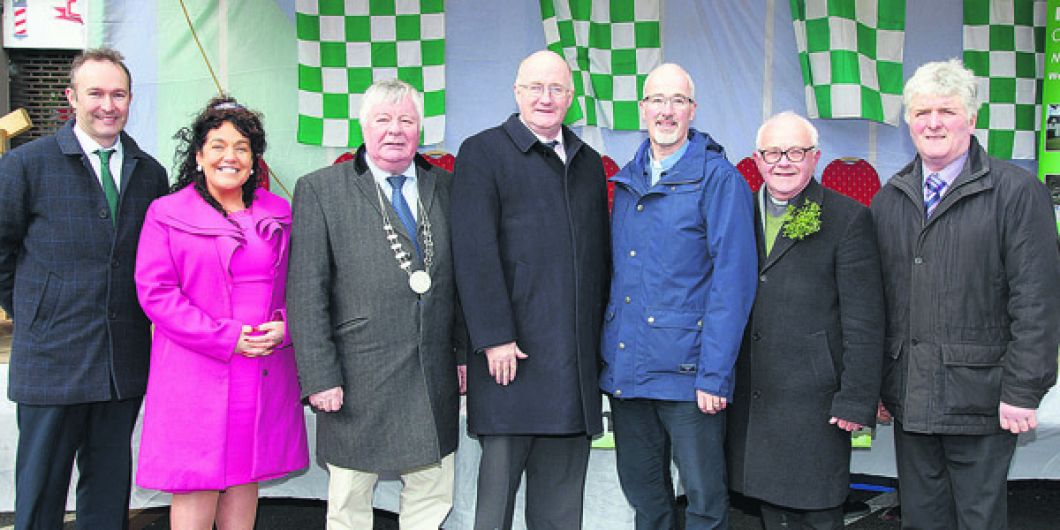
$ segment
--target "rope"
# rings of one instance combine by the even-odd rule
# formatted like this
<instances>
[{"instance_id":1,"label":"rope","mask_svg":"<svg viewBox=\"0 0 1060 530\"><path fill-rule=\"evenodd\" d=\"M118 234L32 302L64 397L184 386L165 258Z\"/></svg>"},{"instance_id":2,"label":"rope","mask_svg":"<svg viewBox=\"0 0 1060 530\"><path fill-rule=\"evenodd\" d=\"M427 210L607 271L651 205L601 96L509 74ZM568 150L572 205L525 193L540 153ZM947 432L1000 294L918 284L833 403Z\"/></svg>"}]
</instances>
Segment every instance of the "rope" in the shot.
<instances>
[{"instance_id":1,"label":"rope","mask_svg":"<svg viewBox=\"0 0 1060 530\"><path fill-rule=\"evenodd\" d=\"M224 92L214 71L195 29L186 6L184 0L179 0L182 10L190 32L196 44L216 88L219 94L223 96ZM270 179L276 183L288 198L292 197L291 193L275 174L270 166L268 169Z\"/></svg>"}]
</instances>

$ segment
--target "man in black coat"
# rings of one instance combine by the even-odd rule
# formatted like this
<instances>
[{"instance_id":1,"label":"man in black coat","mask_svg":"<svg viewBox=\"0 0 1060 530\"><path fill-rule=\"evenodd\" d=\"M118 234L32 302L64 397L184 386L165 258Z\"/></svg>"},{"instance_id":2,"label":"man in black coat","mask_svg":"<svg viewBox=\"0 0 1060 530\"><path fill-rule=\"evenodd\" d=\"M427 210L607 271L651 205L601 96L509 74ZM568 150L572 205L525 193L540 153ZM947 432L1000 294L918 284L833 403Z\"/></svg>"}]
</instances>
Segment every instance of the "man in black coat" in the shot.
<instances>
[{"instance_id":1,"label":"man in black coat","mask_svg":"<svg viewBox=\"0 0 1060 530\"><path fill-rule=\"evenodd\" d=\"M0 303L14 321L8 395L17 405L18 442L15 478L15 527L28 529L61 527L73 460L77 459L80 475L77 488L77 519L79 528L126 528L131 474L130 439L145 389L149 356L149 323L138 303L133 278L135 255L144 216L151 201L165 193L168 183L164 169L123 132L131 99L131 79L119 53L102 49L86 51L73 61L66 95L76 117L54 134L13 150L0 162Z\"/></svg>"},{"instance_id":2,"label":"man in black coat","mask_svg":"<svg viewBox=\"0 0 1060 530\"><path fill-rule=\"evenodd\" d=\"M597 358L598 342L607 290L609 265L606 182L600 156L561 124L573 97L570 71L560 55L542 50L521 63L514 89L519 112L500 125L465 140L458 154L452 191L452 241L457 285L474 351L468 360L468 428L482 443L475 528L511 528L515 495L525 469L527 480L527 523L530 528L580 528L582 517L582 498L591 437L602 430Z\"/></svg>"},{"instance_id":3,"label":"man in black coat","mask_svg":"<svg viewBox=\"0 0 1060 530\"><path fill-rule=\"evenodd\" d=\"M1060 338L1060 260L1057 253L1055 221L1048 190L1034 176L1016 166L989 156L973 135L978 107L976 77L957 60L923 64L903 87L905 117L918 156L891 178L875 197L871 207L877 229L887 309L886 344L881 392L882 402L895 419L895 447L904 527L930 529L969 528L1002 529L1007 526L1007 473L1019 434L1036 428L1039 402L1056 380L1058 342Z\"/></svg>"},{"instance_id":4,"label":"man in black coat","mask_svg":"<svg viewBox=\"0 0 1060 530\"><path fill-rule=\"evenodd\" d=\"M754 159L766 183L756 196L755 229L759 258L759 281L755 300L736 367L736 394L729 408L728 451L731 489L760 500L764 528L842 528L842 505L849 488L850 432L875 423L883 348L883 301L878 250L870 211L860 204L818 184L813 177L820 155L816 128L805 118L787 111L769 119L759 128Z\"/></svg>"}]
</instances>

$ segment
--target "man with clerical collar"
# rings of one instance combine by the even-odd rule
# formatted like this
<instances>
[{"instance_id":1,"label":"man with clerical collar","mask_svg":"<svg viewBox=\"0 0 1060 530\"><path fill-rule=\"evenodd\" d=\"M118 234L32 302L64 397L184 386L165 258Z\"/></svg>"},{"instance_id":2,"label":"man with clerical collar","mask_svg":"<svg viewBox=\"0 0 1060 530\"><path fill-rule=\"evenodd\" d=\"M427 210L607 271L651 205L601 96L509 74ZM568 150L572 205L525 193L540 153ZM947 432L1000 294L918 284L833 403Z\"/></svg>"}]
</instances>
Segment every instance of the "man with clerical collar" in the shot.
<instances>
[{"instance_id":1,"label":"man with clerical collar","mask_svg":"<svg viewBox=\"0 0 1060 530\"><path fill-rule=\"evenodd\" d=\"M511 529L517 490L525 470L527 493L525 521L529 528L581 528L583 493L591 436L602 432L601 397L596 385L598 344L608 279L606 181L600 156L562 124L573 97L571 71L562 57L550 51L539 51L521 62L513 89L519 111L503 123L464 140L457 158L452 197L453 248L457 282L473 350L468 362L468 427L482 445L475 523L475 529Z\"/></svg>"},{"instance_id":2,"label":"man with clerical collar","mask_svg":"<svg viewBox=\"0 0 1060 530\"><path fill-rule=\"evenodd\" d=\"M62 528L73 461L78 462L77 523L80 528L127 528L132 466L130 440L146 387L150 344L150 323L138 303L133 277L137 246L147 208L154 199L167 193L166 170L124 131L132 99L131 77L119 51L103 48L86 50L72 61L66 97L75 117L53 134L14 149L0 162L0 304L14 321L7 397L17 404L18 444L15 468L15 528Z\"/></svg>"},{"instance_id":3,"label":"man with clerical collar","mask_svg":"<svg viewBox=\"0 0 1060 530\"><path fill-rule=\"evenodd\" d=\"M423 97L409 84L392 79L375 82L365 93L359 115L364 141L353 160L304 175L296 185L287 296L288 320L297 358L302 394L318 412L316 453L327 463L329 474L327 527L347 530L373 527L372 494L380 473L399 474L404 485L399 523L404 528L438 528L452 507L455 455L458 436L458 400L464 381L457 361L465 355L466 334L458 311L450 250L449 211L451 174L430 164L416 152L423 120Z\"/></svg>"},{"instance_id":4,"label":"man with clerical collar","mask_svg":"<svg viewBox=\"0 0 1060 530\"><path fill-rule=\"evenodd\" d=\"M694 84L685 70L674 64L660 65L646 79L640 109L649 134L632 161L616 175L612 230L613 273L602 343L603 368L598 384L610 396L618 472L623 491L636 512L637 529L675 528L676 503L670 469L671 456L677 466L688 503L685 516L686 528L728 528L728 508L724 453L726 409L733 392L733 367L755 290L756 266L752 197L746 182L726 159L722 147L707 134L690 127L696 111Z\"/></svg>"},{"instance_id":5,"label":"man with clerical collar","mask_svg":"<svg viewBox=\"0 0 1060 530\"><path fill-rule=\"evenodd\" d=\"M878 253L871 214L865 206L820 185L813 177L820 155L817 130L808 120L789 111L769 118L758 130L754 160L765 183L756 196L755 231L758 253L758 287L737 363L735 397L729 408L728 453L730 488L759 501L765 529L798 528L830 529L843 527L843 504L849 490L850 432L875 424L883 349L883 300Z\"/></svg>"},{"instance_id":6,"label":"man with clerical collar","mask_svg":"<svg viewBox=\"0 0 1060 530\"><path fill-rule=\"evenodd\" d=\"M1060 339L1060 258L1057 251L1055 222L1048 189L1026 170L988 155L974 135L978 106L976 77L956 59L922 65L904 86L905 119L918 155L889 180L874 198L871 208L876 223L887 312L881 398L893 418L903 526L914 528L1007 528L1007 472L1019 435L1037 426L1036 410L1048 389L1056 383L1058 343Z\"/></svg>"}]
</instances>

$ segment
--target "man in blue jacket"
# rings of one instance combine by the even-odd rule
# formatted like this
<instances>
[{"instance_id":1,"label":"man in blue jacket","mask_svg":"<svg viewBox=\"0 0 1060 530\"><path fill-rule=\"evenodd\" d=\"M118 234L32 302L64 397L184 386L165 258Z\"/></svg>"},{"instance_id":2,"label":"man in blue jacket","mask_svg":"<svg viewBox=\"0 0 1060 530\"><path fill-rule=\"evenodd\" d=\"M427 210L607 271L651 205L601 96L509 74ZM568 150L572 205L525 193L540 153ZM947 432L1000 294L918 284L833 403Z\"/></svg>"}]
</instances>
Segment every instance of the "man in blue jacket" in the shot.
<instances>
[{"instance_id":1,"label":"man in blue jacket","mask_svg":"<svg viewBox=\"0 0 1060 530\"><path fill-rule=\"evenodd\" d=\"M687 498L686 529L728 528L724 454L725 408L733 393L733 368L755 292L757 263L753 225L753 200L748 186L710 136L689 127L695 115L694 85L686 71L674 64L663 64L648 75L639 109L650 134L631 162L613 179L616 184L612 224L613 275L603 335L601 389L609 395L616 443L618 474L626 497L635 510L637 529L674 529L676 506L670 468L671 457L676 462Z\"/></svg>"},{"instance_id":2,"label":"man in blue jacket","mask_svg":"<svg viewBox=\"0 0 1060 530\"><path fill-rule=\"evenodd\" d=\"M12 317L14 324L7 397L17 404L18 443L15 470L15 527L20 529L61 528L74 458L78 463L77 528L126 529L131 470L130 439L146 387L151 327L137 300L133 276L136 250L146 210L169 187L164 168L123 131L132 97L130 75L119 52L107 49L86 50L72 62L67 99L76 116L55 133L15 149L0 161L0 304Z\"/></svg>"}]
</instances>

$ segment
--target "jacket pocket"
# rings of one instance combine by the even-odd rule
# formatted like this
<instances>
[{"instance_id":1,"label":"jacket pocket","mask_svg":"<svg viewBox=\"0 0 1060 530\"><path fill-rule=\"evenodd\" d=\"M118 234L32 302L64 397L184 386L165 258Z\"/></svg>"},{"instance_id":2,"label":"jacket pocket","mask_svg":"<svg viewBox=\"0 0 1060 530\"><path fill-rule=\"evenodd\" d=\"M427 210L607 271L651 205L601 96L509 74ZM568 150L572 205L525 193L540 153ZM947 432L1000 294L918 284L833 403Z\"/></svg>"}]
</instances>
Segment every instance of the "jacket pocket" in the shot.
<instances>
[{"instance_id":1,"label":"jacket pocket","mask_svg":"<svg viewBox=\"0 0 1060 530\"><path fill-rule=\"evenodd\" d=\"M645 347L648 372L675 373L696 376L701 348L702 312L671 310L647 309L643 317L647 325Z\"/></svg>"},{"instance_id":2,"label":"jacket pocket","mask_svg":"<svg viewBox=\"0 0 1060 530\"><path fill-rule=\"evenodd\" d=\"M827 392L835 392L838 388L838 381L826 331L822 330L809 335L808 340L811 349L807 352L814 375L817 389Z\"/></svg>"},{"instance_id":3,"label":"jacket pocket","mask_svg":"<svg viewBox=\"0 0 1060 530\"><path fill-rule=\"evenodd\" d=\"M890 337L886 339L882 370L881 398L884 403L891 405L900 402L905 375L901 367L902 357L905 341L900 337Z\"/></svg>"},{"instance_id":4,"label":"jacket pocket","mask_svg":"<svg viewBox=\"0 0 1060 530\"><path fill-rule=\"evenodd\" d=\"M617 339L616 335L618 326L615 321L616 311L614 304L609 304L605 310L601 346L601 356L603 361L608 364L612 364L614 360Z\"/></svg>"},{"instance_id":5,"label":"jacket pocket","mask_svg":"<svg viewBox=\"0 0 1060 530\"><path fill-rule=\"evenodd\" d=\"M942 344L941 349L944 372L943 400L944 414L996 415L1000 399L1002 370L1001 361L1005 351L1005 346L968 344Z\"/></svg>"},{"instance_id":6,"label":"jacket pocket","mask_svg":"<svg viewBox=\"0 0 1060 530\"><path fill-rule=\"evenodd\" d=\"M57 275L49 272L43 285L39 296L30 326L30 331L35 335L40 335L48 331L61 295L62 281Z\"/></svg>"}]
</instances>

